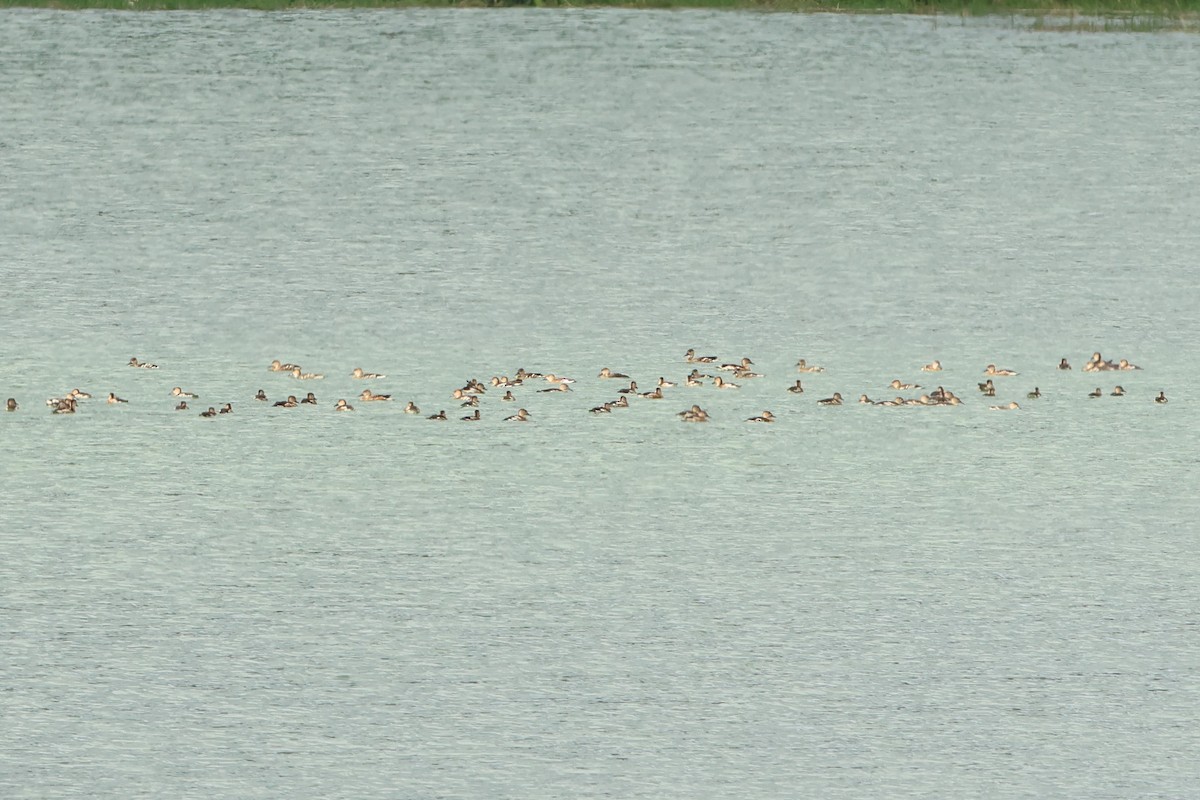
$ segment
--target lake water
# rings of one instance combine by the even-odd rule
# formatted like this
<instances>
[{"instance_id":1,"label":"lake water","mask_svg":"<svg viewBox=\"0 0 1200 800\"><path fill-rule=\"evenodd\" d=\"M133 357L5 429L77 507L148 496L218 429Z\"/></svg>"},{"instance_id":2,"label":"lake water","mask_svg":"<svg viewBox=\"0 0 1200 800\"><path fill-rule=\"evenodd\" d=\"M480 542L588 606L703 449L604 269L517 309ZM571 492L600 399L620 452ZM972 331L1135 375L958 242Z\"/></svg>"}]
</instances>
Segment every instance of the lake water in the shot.
<instances>
[{"instance_id":1,"label":"lake water","mask_svg":"<svg viewBox=\"0 0 1200 800\"><path fill-rule=\"evenodd\" d=\"M1200 513L1195 371L1200 240L1200 39L1190 35L1045 34L999 20L691 12L523 11L68 13L0 11L0 393L22 407L0 417L0 794L9 798L201 798L1194 797L1200 789ZM652 388L660 375L682 384L689 346L731 362L749 355L762 375L735 392L679 387L604 417L586 413L623 383L594 377L606 365ZM465 424L451 389L523 368L575 377L569 395L518 387L514 405L484 395L481 423ZM886 399L892 378L955 390L961 407L884 408L853 403L860 393ZM421 406L358 402L353 366L388 374L369 387ZM43 401L78 386L96 395L73 416L50 415ZM1083 374L1092 350L1142 365L1139 372ZM987 399L974 389L987 363L1019 371ZM251 399L259 387L275 400L313 390L321 405L284 410ZM265 370L275 358L327 377L303 383ZM709 425L685 425L674 416L695 402L711 412ZM174 412L174 385L200 394L189 413ZM196 411L229 401L234 414L202 420ZM515 404L530 409L532 424L503 423ZM826 366L823 374L797 375L797 358ZM353 415L331 412L339 396L358 405ZM744 422L769 408L776 425ZM838 390L846 407L817 405ZM128 369L130 355L160 368Z\"/></svg>"}]
</instances>

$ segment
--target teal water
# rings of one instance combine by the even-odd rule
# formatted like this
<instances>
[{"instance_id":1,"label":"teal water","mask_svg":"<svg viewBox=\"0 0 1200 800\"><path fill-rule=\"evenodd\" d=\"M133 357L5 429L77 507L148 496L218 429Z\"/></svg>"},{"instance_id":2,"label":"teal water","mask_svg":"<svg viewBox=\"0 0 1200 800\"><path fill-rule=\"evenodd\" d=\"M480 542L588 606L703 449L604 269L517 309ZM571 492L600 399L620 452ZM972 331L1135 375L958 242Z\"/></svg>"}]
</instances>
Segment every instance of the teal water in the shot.
<instances>
[{"instance_id":1,"label":"teal water","mask_svg":"<svg viewBox=\"0 0 1200 800\"><path fill-rule=\"evenodd\" d=\"M1200 783L1200 665L1194 377L1200 201L1195 85L1200 39L1174 35L1062 35L916 18L581 11L128 14L7 11L0 14L0 398L17 397L21 410L0 416L0 789L5 797L1189 797ZM660 375L682 383L689 346L731 362L749 355L762 375L733 392L677 387L608 417L586 413L622 384L594 377L606 365L651 388ZM480 423L462 423L451 389L523 368L575 377L569 395L514 389L532 424L503 423L515 409L487 393ZM892 378L950 388L965 399L959 408L886 408L854 404L859 393L888 398ZM97 395L72 416L52 416L43 401L77 386ZM1140 372L1082 374L1093 350L1144 366ZM313 390L319 406L282 410L251 400L260 386L274 399ZM986 400L974 388L988 362L1019 371ZM277 357L327 377L302 383L265 370ZM674 415L696 402L712 413L709 425L683 425ZM174 412L173 386L200 394L191 413ZM353 399L366 386L402 402L363 404ZM235 413L209 421L194 412L225 401ZM366 384L348 377L356 365L389 376ZM797 375L798 357L827 367L821 375ZM766 408L779 418L773 427L743 421ZM1120 383L1127 397L1087 399ZM837 390L846 407L817 406ZM126 368L135 354L159 370Z\"/></svg>"}]
</instances>

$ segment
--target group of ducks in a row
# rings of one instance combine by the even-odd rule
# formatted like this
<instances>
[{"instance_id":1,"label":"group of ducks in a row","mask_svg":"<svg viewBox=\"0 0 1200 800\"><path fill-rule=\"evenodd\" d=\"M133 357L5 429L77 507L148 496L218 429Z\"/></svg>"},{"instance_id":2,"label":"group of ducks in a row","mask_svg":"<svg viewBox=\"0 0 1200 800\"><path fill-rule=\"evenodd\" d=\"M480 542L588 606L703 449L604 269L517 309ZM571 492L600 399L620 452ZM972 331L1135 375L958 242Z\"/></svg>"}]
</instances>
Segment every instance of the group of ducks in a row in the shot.
<instances>
[{"instance_id":1,"label":"group of ducks in a row","mask_svg":"<svg viewBox=\"0 0 1200 800\"><path fill-rule=\"evenodd\" d=\"M653 389L643 392L629 375L604 367L598 375L599 379L629 380L628 386L617 390L618 397L589 409L592 414L610 413L615 409L629 407L629 397L652 400L665 399L664 391L678 385L661 376ZM516 402L512 390L534 380L550 384L538 393L569 393L575 380L552 373L538 373L519 368L513 378L500 374L491 378L490 388L505 390L502 401ZM880 406L929 406L960 405L963 401L951 391L940 386L932 392L913 398L897 396L893 399L873 400L865 394L860 395L858 403ZM684 355L685 364L714 365L711 369L732 374L733 378L748 380L764 377L753 371L754 362L748 357L718 365L718 357L697 355L693 348ZM480 398L490 387L473 378L451 392L451 397L473 412L459 419L467 421L481 421ZM723 390L737 389L740 385L720 375L704 373L696 366L681 382L688 387L710 386ZM1126 359L1106 360L1096 351L1082 369L1086 372L1141 370ZM92 397L77 387L62 397L50 398L47 403L55 414L76 413L79 401ZM988 364L983 373L987 378L977 386L984 397L995 397L996 388L992 378L1016 376L1018 372ZM324 378L321 374L304 372L300 365L273 360L267 370L303 380ZM273 403L274 407L293 408L304 405L317 406L315 394L309 391L302 400L294 394ZM175 386L170 394L180 402L174 408L179 411L191 410L187 401L198 399L197 395ZM677 415L687 422L707 422L710 416L698 404ZM363 402L389 402L392 396L364 389L357 399ZM200 412L201 417L210 417L232 413L232 403L226 403ZM807 374L823 373L825 369L801 359L796 364L796 371ZM385 375L355 367L349 376L355 379L383 379ZM895 379L889 385L894 391L920 390L919 385ZM843 405L843 394L836 392L816 403L823 406ZM749 418L749 422L770 423L776 420L771 411L765 409L760 415ZM528 409L522 408L504 420L526 422L531 419ZM143 369L158 369L157 365L131 357L128 366ZM340 412L354 411L345 398L335 401L334 410ZM920 368L924 372L941 372L942 364L936 360ZM800 379L786 389L794 395L806 392ZM414 401L408 401L403 413L416 415L422 413ZM991 410L1013 410L1021 407L1014 401L1006 404L990 406ZM439 421L450 419L444 409L426 418ZM270 402L264 389L259 389L253 399L260 402ZM124 399L110 392L106 401L111 404L126 403ZM15 411L20 407L14 398L8 398L6 411ZM1058 370L1072 370L1069 361L1064 357L1058 364ZM1123 387L1117 385L1109 395L1118 397L1126 395ZM1036 386L1026 397L1032 400L1043 396ZM1160 391L1154 402L1167 403L1165 392ZM1088 397L1099 398L1105 393L1097 387Z\"/></svg>"}]
</instances>

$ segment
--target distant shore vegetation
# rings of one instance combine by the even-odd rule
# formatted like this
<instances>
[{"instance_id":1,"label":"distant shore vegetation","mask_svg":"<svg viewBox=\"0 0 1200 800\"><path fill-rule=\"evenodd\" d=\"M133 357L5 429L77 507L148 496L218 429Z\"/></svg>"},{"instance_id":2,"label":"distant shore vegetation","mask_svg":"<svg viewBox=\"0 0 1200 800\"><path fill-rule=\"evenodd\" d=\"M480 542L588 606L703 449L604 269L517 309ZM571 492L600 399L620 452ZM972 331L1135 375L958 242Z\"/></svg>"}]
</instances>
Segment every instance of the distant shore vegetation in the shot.
<instances>
[{"instance_id":1,"label":"distant shore vegetation","mask_svg":"<svg viewBox=\"0 0 1200 800\"><path fill-rule=\"evenodd\" d=\"M1009 17L1014 25L1036 29L1075 31L1200 31L1200 0L0 0L0 8L163 10L247 9L251 10L429 8L610 8L662 10L709 9L788 13L911 14L935 17Z\"/></svg>"}]
</instances>

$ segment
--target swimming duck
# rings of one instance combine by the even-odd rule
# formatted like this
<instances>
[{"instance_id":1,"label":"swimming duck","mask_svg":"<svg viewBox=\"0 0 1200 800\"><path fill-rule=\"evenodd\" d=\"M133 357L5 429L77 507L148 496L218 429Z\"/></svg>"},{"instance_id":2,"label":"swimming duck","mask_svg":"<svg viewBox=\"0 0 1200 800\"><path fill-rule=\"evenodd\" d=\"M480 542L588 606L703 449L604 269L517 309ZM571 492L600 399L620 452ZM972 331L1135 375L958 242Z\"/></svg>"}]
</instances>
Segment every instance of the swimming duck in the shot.
<instances>
[{"instance_id":1,"label":"swimming duck","mask_svg":"<svg viewBox=\"0 0 1200 800\"><path fill-rule=\"evenodd\" d=\"M889 407L904 406L904 398L900 397L897 397L893 399L883 400L875 402L874 405Z\"/></svg>"},{"instance_id":2,"label":"swimming duck","mask_svg":"<svg viewBox=\"0 0 1200 800\"><path fill-rule=\"evenodd\" d=\"M898 379L894 379L890 384L890 388L897 390L910 390L922 388L921 386L909 383L903 383Z\"/></svg>"},{"instance_id":3,"label":"swimming duck","mask_svg":"<svg viewBox=\"0 0 1200 800\"><path fill-rule=\"evenodd\" d=\"M317 380L325 378L323 374L309 373L303 373L299 367L295 367L290 371L293 378L299 380Z\"/></svg>"},{"instance_id":4,"label":"swimming duck","mask_svg":"<svg viewBox=\"0 0 1200 800\"><path fill-rule=\"evenodd\" d=\"M753 363L749 357L743 357L739 363L728 363L720 365L718 369L725 371L729 371L748 370Z\"/></svg>"},{"instance_id":5,"label":"swimming duck","mask_svg":"<svg viewBox=\"0 0 1200 800\"><path fill-rule=\"evenodd\" d=\"M344 399L340 399L335 403L334 410L336 412L352 411L355 409Z\"/></svg>"},{"instance_id":6,"label":"swimming duck","mask_svg":"<svg viewBox=\"0 0 1200 800\"><path fill-rule=\"evenodd\" d=\"M480 403L479 397L475 395L468 395L464 401L458 405L461 408L474 407L478 407Z\"/></svg>"},{"instance_id":7,"label":"swimming duck","mask_svg":"<svg viewBox=\"0 0 1200 800\"><path fill-rule=\"evenodd\" d=\"M107 398L107 402L110 404L126 403L129 402L125 399L117 397L114 393L110 392Z\"/></svg>"},{"instance_id":8,"label":"swimming duck","mask_svg":"<svg viewBox=\"0 0 1200 800\"><path fill-rule=\"evenodd\" d=\"M799 359L796 365L797 371L803 373L820 373L825 371L823 367L817 366L809 366L805 359Z\"/></svg>"},{"instance_id":9,"label":"swimming duck","mask_svg":"<svg viewBox=\"0 0 1200 800\"><path fill-rule=\"evenodd\" d=\"M568 383L555 383L552 387L544 389L538 390L539 393L545 393L568 392L572 391Z\"/></svg>"},{"instance_id":10,"label":"swimming duck","mask_svg":"<svg viewBox=\"0 0 1200 800\"><path fill-rule=\"evenodd\" d=\"M794 385L788 387L787 391L791 393L799 394L805 391L802 385L801 380L797 379Z\"/></svg>"},{"instance_id":11,"label":"swimming duck","mask_svg":"<svg viewBox=\"0 0 1200 800\"><path fill-rule=\"evenodd\" d=\"M1110 396L1121 397L1125 395L1125 391L1122 386L1118 385L1113 390L1110 394Z\"/></svg>"},{"instance_id":12,"label":"swimming duck","mask_svg":"<svg viewBox=\"0 0 1200 800\"><path fill-rule=\"evenodd\" d=\"M472 415L461 417L460 419L464 421L480 421L481 419L480 412L477 408Z\"/></svg>"},{"instance_id":13,"label":"swimming duck","mask_svg":"<svg viewBox=\"0 0 1200 800\"><path fill-rule=\"evenodd\" d=\"M292 372L297 369L300 369L298 365L290 363L283 364L278 360L273 360L271 364L268 368L269 371L278 372Z\"/></svg>"},{"instance_id":14,"label":"swimming duck","mask_svg":"<svg viewBox=\"0 0 1200 800\"><path fill-rule=\"evenodd\" d=\"M1016 376L1018 373L1010 369L997 369L994 364L988 364L984 372L985 375L994 376Z\"/></svg>"},{"instance_id":15,"label":"swimming duck","mask_svg":"<svg viewBox=\"0 0 1200 800\"><path fill-rule=\"evenodd\" d=\"M934 361L921 367L921 371L929 372L933 372L942 371L942 366L938 360L934 360Z\"/></svg>"},{"instance_id":16,"label":"swimming duck","mask_svg":"<svg viewBox=\"0 0 1200 800\"><path fill-rule=\"evenodd\" d=\"M76 413L77 401L73 398L68 396L56 402L52 408L52 413L57 414L72 414Z\"/></svg>"},{"instance_id":17,"label":"swimming duck","mask_svg":"<svg viewBox=\"0 0 1200 800\"><path fill-rule=\"evenodd\" d=\"M300 401L302 405L303 404L308 404L317 405L317 399L313 393L309 391L304 399Z\"/></svg>"},{"instance_id":18,"label":"swimming duck","mask_svg":"<svg viewBox=\"0 0 1200 800\"><path fill-rule=\"evenodd\" d=\"M1027 394L1028 399L1037 399L1041 397L1040 389L1036 386L1035 389Z\"/></svg>"},{"instance_id":19,"label":"swimming duck","mask_svg":"<svg viewBox=\"0 0 1200 800\"><path fill-rule=\"evenodd\" d=\"M818 404L827 406L834 405L842 405L843 400L841 394L835 392L833 396L818 401Z\"/></svg>"},{"instance_id":20,"label":"swimming duck","mask_svg":"<svg viewBox=\"0 0 1200 800\"><path fill-rule=\"evenodd\" d=\"M735 378L742 379L755 379L763 377L761 373L756 373L752 371L744 369L738 369L733 372Z\"/></svg>"},{"instance_id":21,"label":"swimming duck","mask_svg":"<svg viewBox=\"0 0 1200 800\"><path fill-rule=\"evenodd\" d=\"M219 414L227 414L232 413L232 404L227 402L228 403L223 404L219 410Z\"/></svg>"},{"instance_id":22,"label":"swimming duck","mask_svg":"<svg viewBox=\"0 0 1200 800\"><path fill-rule=\"evenodd\" d=\"M952 395L952 393L946 391L943 386L938 386L937 389L930 393L931 399L938 401L944 400L948 397Z\"/></svg>"},{"instance_id":23,"label":"swimming duck","mask_svg":"<svg viewBox=\"0 0 1200 800\"><path fill-rule=\"evenodd\" d=\"M620 394L638 394L638 387L636 381L631 381L628 387L616 390Z\"/></svg>"},{"instance_id":24,"label":"swimming duck","mask_svg":"<svg viewBox=\"0 0 1200 800\"><path fill-rule=\"evenodd\" d=\"M1168 402L1168 400L1165 395L1165 392L1160 390L1159 395L1155 398L1155 402L1160 404L1164 404Z\"/></svg>"},{"instance_id":25,"label":"swimming duck","mask_svg":"<svg viewBox=\"0 0 1200 800\"><path fill-rule=\"evenodd\" d=\"M198 395L183 390L178 386L171 389L171 396L187 399L198 399Z\"/></svg>"},{"instance_id":26,"label":"swimming duck","mask_svg":"<svg viewBox=\"0 0 1200 800\"><path fill-rule=\"evenodd\" d=\"M1100 387L1097 387L1094 391L1088 394L1088 398L1099 398L1103 396L1103 393Z\"/></svg>"},{"instance_id":27,"label":"swimming duck","mask_svg":"<svg viewBox=\"0 0 1200 800\"><path fill-rule=\"evenodd\" d=\"M430 415L427 419L431 420L440 421L446 421L447 419L446 413L443 409L436 414Z\"/></svg>"},{"instance_id":28,"label":"swimming duck","mask_svg":"<svg viewBox=\"0 0 1200 800\"><path fill-rule=\"evenodd\" d=\"M365 372L359 367L355 367L351 373L351 377L357 379L376 379L385 378L386 375L377 373Z\"/></svg>"},{"instance_id":29,"label":"swimming duck","mask_svg":"<svg viewBox=\"0 0 1200 800\"><path fill-rule=\"evenodd\" d=\"M264 401L264 402L269 400L264 390L260 388L257 392L254 399L258 401Z\"/></svg>"},{"instance_id":30,"label":"swimming duck","mask_svg":"<svg viewBox=\"0 0 1200 800\"><path fill-rule=\"evenodd\" d=\"M639 393L638 397L645 399L662 399L664 396L661 387L657 387L653 390L648 392Z\"/></svg>"},{"instance_id":31,"label":"swimming duck","mask_svg":"<svg viewBox=\"0 0 1200 800\"><path fill-rule=\"evenodd\" d=\"M73 388L68 394L68 396L77 400L84 399L91 399L92 395L77 388Z\"/></svg>"},{"instance_id":32,"label":"swimming duck","mask_svg":"<svg viewBox=\"0 0 1200 800\"><path fill-rule=\"evenodd\" d=\"M990 378L984 382L978 384L979 390L986 396L995 396L995 386Z\"/></svg>"},{"instance_id":33,"label":"swimming duck","mask_svg":"<svg viewBox=\"0 0 1200 800\"><path fill-rule=\"evenodd\" d=\"M618 398L614 401L612 401L612 408L625 408L629 407L628 398L624 396Z\"/></svg>"},{"instance_id":34,"label":"swimming duck","mask_svg":"<svg viewBox=\"0 0 1200 800\"><path fill-rule=\"evenodd\" d=\"M11 412L18 410L19 406L15 398L8 398L6 402L6 411Z\"/></svg>"},{"instance_id":35,"label":"swimming duck","mask_svg":"<svg viewBox=\"0 0 1200 800\"><path fill-rule=\"evenodd\" d=\"M406 405L404 409L404 413L409 414L420 414L420 410L413 401L409 401Z\"/></svg>"},{"instance_id":36,"label":"swimming duck","mask_svg":"<svg viewBox=\"0 0 1200 800\"><path fill-rule=\"evenodd\" d=\"M391 396L390 394L374 394L368 389L364 389L358 398L364 402L381 401L386 401L390 400Z\"/></svg>"},{"instance_id":37,"label":"swimming duck","mask_svg":"<svg viewBox=\"0 0 1200 800\"><path fill-rule=\"evenodd\" d=\"M688 376L685 380L685 386L689 388L694 388L703 386L703 380L698 377Z\"/></svg>"},{"instance_id":38,"label":"swimming duck","mask_svg":"<svg viewBox=\"0 0 1200 800\"><path fill-rule=\"evenodd\" d=\"M186 399L178 403L175 407L175 411L184 411L189 409Z\"/></svg>"},{"instance_id":39,"label":"swimming duck","mask_svg":"<svg viewBox=\"0 0 1200 800\"><path fill-rule=\"evenodd\" d=\"M589 413L595 414L610 413L613 406L612 401L608 401L599 406L589 409Z\"/></svg>"},{"instance_id":40,"label":"swimming duck","mask_svg":"<svg viewBox=\"0 0 1200 800\"><path fill-rule=\"evenodd\" d=\"M299 404L296 397L292 395L289 395L286 400L278 401L273 404L275 407L296 408Z\"/></svg>"},{"instance_id":41,"label":"swimming duck","mask_svg":"<svg viewBox=\"0 0 1200 800\"><path fill-rule=\"evenodd\" d=\"M544 380L550 383L560 385L567 385L572 384L576 381L570 378L558 376L552 373L544 375Z\"/></svg>"},{"instance_id":42,"label":"swimming duck","mask_svg":"<svg viewBox=\"0 0 1200 800\"><path fill-rule=\"evenodd\" d=\"M502 398L501 396L501 400L507 402L511 402L515 401L515 398L511 391L512 390L508 390Z\"/></svg>"},{"instance_id":43,"label":"swimming duck","mask_svg":"<svg viewBox=\"0 0 1200 800\"><path fill-rule=\"evenodd\" d=\"M674 382L666 380L665 377L660 376L658 383L658 387L663 388L672 388L678 385Z\"/></svg>"},{"instance_id":44,"label":"swimming duck","mask_svg":"<svg viewBox=\"0 0 1200 800\"><path fill-rule=\"evenodd\" d=\"M517 369L516 375L517 379L522 381L527 379L531 380L543 378L543 374L535 372L529 372L522 367Z\"/></svg>"},{"instance_id":45,"label":"swimming duck","mask_svg":"<svg viewBox=\"0 0 1200 800\"><path fill-rule=\"evenodd\" d=\"M1063 371L1071 370L1072 368L1066 357L1063 357L1060 362L1057 368Z\"/></svg>"},{"instance_id":46,"label":"swimming duck","mask_svg":"<svg viewBox=\"0 0 1200 800\"><path fill-rule=\"evenodd\" d=\"M757 423L773 423L775 419L771 411L765 410L758 416L749 418L747 421Z\"/></svg>"},{"instance_id":47,"label":"swimming duck","mask_svg":"<svg viewBox=\"0 0 1200 800\"><path fill-rule=\"evenodd\" d=\"M209 407L205 412L201 412L199 416L208 418L217 416L217 410L213 407Z\"/></svg>"},{"instance_id":48,"label":"swimming duck","mask_svg":"<svg viewBox=\"0 0 1200 800\"><path fill-rule=\"evenodd\" d=\"M739 389L740 385L723 380L719 375L713 379L715 389Z\"/></svg>"},{"instance_id":49,"label":"swimming duck","mask_svg":"<svg viewBox=\"0 0 1200 800\"><path fill-rule=\"evenodd\" d=\"M145 369L157 369L158 367L156 364L141 362L136 357L132 357L128 363L128 366Z\"/></svg>"},{"instance_id":50,"label":"swimming duck","mask_svg":"<svg viewBox=\"0 0 1200 800\"><path fill-rule=\"evenodd\" d=\"M874 402L865 394L861 394L858 402L861 404L871 404Z\"/></svg>"},{"instance_id":51,"label":"swimming duck","mask_svg":"<svg viewBox=\"0 0 1200 800\"><path fill-rule=\"evenodd\" d=\"M530 420L527 409L519 408L517 414L506 417L504 421L526 422Z\"/></svg>"},{"instance_id":52,"label":"swimming duck","mask_svg":"<svg viewBox=\"0 0 1200 800\"><path fill-rule=\"evenodd\" d=\"M678 415L684 422L704 422L708 421L708 414L698 405L692 405L691 408L679 413Z\"/></svg>"},{"instance_id":53,"label":"swimming duck","mask_svg":"<svg viewBox=\"0 0 1200 800\"><path fill-rule=\"evenodd\" d=\"M1019 409L1019 405L1015 400L1009 403L1004 405L990 406L989 409L992 410L1015 410Z\"/></svg>"},{"instance_id":54,"label":"swimming duck","mask_svg":"<svg viewBox=\"0 0 1200 800\"><path fill-rule=\"evenodd\" d=\"M1128 360L1124 359L1120 359L1117 366L1117 369L1125 371L1132 370L1141 370L1142 368L1136 365L1131 364Z\"/></svg>"},{"instance_id":55,"label":"swimming duck","mask_svg":"<svg viewBox=\"0 0 1200 800\"><path fill-rule=\"evenodd\" d=\"M685 362L690 363L712 363L717 360L716 356L695 356L695 349L688 349L685 355Z\"/></svg>"},{"instance_id":56,"label":"swimming duck","mask_svg":"<svg viewBox=\"0 0 1200 800\"><path fill-rule=\"evenodd\" d=\"M609 367L603 367L598 376L598 377L604 379L629 379L628 375L621 373L614 373Z\"/></svg>"}]
</instances>

